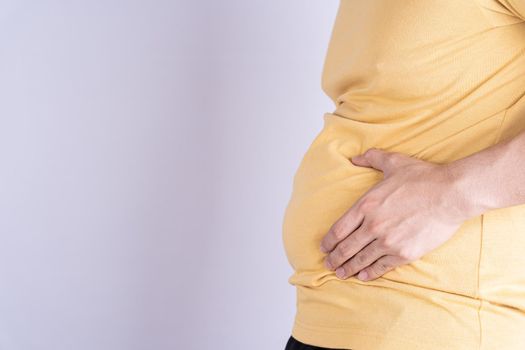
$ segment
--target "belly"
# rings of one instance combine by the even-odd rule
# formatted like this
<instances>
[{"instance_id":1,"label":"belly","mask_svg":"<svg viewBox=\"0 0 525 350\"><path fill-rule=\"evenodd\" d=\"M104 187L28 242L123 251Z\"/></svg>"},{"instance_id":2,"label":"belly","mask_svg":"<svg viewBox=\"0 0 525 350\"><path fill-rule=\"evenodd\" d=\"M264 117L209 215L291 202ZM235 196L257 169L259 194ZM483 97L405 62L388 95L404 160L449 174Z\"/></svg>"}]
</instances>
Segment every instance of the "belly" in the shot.
<instances>
[{"instance_id":1,"label":"belly","mask_svg":"<svg viewBox=\"0 0 525 350\"><path fill-rule=\"evenodd\" d=\"M341 280L323 266L324 255L319 249L320 241L332 224L368 190L383 178L382 173L374 169L352 165L350 158L373 146L390 151L398 151L420 159L438 163L447 163L470 155L525 130L525 97L515 103L502 109L496 105L472 104L470 109L459 108L445 117L439 114L400 129L400 123L382 124L365 123L330 113L324 114L324 125L305 153L296 171L291 196L284 214L282 235L287 258L294 270L287 281L296 287L297 309L293 332L304 339L334 347L387 349L408 348L395 343L396 336L411 339L417 344L432 342L436 348L453 348L460 342L466 348L477 347L481 331L485 348L525 346L525 340L520 331L525 325L525 275L522 270L525 265L525 204L492 210L465 221L448 241L411 263L399 266L374 280L363 282L354 277Z\"/></svg>"},{"instance_id":2,"label":"belly","mask_svg":"<svg viewBox=\"0 0 525 350\"><path fill-rule=\"evenodd\" d=\"M413 137L405 137L411 131L402 129L398 125L368 124L329 113L324 114L324 125L304 155L294 176L292 193L284 214L282 236L287 258L294 270L289 279L290 284L316 288L330 280L338 279L333 271L327 270L323 265L324 255L319 249L320 241L335 221L339 218L369 189L384 178L381 171L351 164L350 157L360 154L370 147L377 147L390 151L401 152L420 159L438 163L444 163L461 158L494 144L505 111L499 111L470 125L464 124L468 117L464 115L461 123L448 123L449 119ZM404 284L440 290L472 297L477 295L478 272L482 239L482 215L467 220L447 242L412 263L400 266L380 277L375 283ZM350 277L341 283L359 283L355 277Z\"/></svg>"}]
</instances>

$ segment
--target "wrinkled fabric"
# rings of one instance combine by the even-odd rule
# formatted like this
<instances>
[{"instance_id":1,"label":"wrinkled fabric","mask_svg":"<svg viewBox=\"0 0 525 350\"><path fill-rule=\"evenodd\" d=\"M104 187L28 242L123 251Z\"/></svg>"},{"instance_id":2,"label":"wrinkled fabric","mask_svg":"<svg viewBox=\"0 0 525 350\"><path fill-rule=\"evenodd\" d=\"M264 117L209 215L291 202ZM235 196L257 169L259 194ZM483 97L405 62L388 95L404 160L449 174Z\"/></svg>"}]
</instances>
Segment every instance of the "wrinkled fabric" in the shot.
<instances>
[{"instance_id":1,"label":"wrinkled fabric","mask_svg":"<svg viewBox=\"0 0 525 350\"><path fill-rule=\"evenodd\" d=\"M293 270L288 282L296 288L297 305L292 335L304 343L331 348L349 348L358 350L465 349L525 349L525 204L492 210L467 220L447 242L412 263L400 266L375 280L363 282L354 277L341 280L323 265L324 254L319 250L321 240L331 226L371 187L383 178L379 170L352 165L350 158L374 147L438 163L446 163L471 155L525 130L525 0L504 1L488 0L422 0L400 1L374 0L340 0L323 68L321 87L334 103L334 110L323 115L323 126L307 149L295 173L292 192L283 217L282 236L286 255Z\"/></svg>"}]
</instances>

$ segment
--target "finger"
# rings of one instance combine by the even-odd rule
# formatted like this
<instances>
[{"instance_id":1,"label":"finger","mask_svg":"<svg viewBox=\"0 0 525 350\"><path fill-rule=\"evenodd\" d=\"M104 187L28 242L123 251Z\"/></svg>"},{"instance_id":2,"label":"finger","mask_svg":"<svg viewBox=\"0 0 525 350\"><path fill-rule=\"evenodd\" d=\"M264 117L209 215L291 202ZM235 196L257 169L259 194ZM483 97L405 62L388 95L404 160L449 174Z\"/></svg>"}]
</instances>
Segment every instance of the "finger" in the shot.
<instances>
[{"instance_id":1,"label":"finger","mask_svg":"<svg viewBox=\"0 0 525 350\"><path fill-rule=\"evenodd\" d=\"M367 150L363 153L355 156L351 158L351 161L357 165L367 166L382 170L384 162L388 156L388 152L378 148L372 147Z\"/></svg>"},{"instance_id":2,"label":"finger","mask_svg":"<svg viewBox=\"0 0 525 350\"><path fill-rule=\"evenodd\" d=\"M375 279L383 275L387 272L392 270L399 265L403 264L403 259L397 256L391 255L385 255L366 268L360 271L357 278L363 281L367 281Z\"/></svg>"},{"instance_id":3,"label":"finger","mask_svg":"<svg viewBox=\"0 0 525 350\"><path fill-rule=\"evenodd\" d=\"M374 240L338 268L337 267L336 273L337 277L344 279L355 274L361 270L367 267L386 254L386 251L378 239L374 239Z\"/></svg>"},{"instance_id":4,"label":"finger","mask_svg":"<svg viewBox=\"0 0 525 350\"><path fill-rule=\"evenodd\" d=\"M327 234L322 238L320 246L321 251L325 253L331 252L336 246L340 242L346 238L360 226L364 219L364 215L361 210L358 209L364 197L363 195L351 208L347 210L343 216L334 223L330 228Z\"/></svg>"},{"instance_id":5,"label":"finger","mask_svg":"<svg viewBox=\"0 0 525 350\"><path fill-rule=\"evenodd\" d=\"M381 149L375 148L370 148L364 153L355 157L351 157L351 161L357 165L360 165L374 168L383 172L387 177L395 167L397 167L404 159L403 154L398 152L389 152Z\"/></svg>"},{"instance_id":6,"label":"finger","mask_svg":"<svg viewBox=\"0 0 525 350\"><path fill-rule=\"evenodd\" d=\"M369 244L369 243L376 238L370 234L366 229L365 225L361 225L358 229L345 239L339 243L333 251L329 253L325 259L325 263L326 267L332 270L335 270L349 259L351 258Z\"/></svg>"},{"instance_id":7,"label":"finger","mask_svg":"<svg viewBox=\"0 0 525 350\"><path fill-rule=\"evenodd\" d=\"M372 168L372 166L368 160L367 157L364 156L364 154L357 154L359 155L352 156L350 159L350 160L354 165L363 167L367 167Z\"/></svg>"}]
</instances>

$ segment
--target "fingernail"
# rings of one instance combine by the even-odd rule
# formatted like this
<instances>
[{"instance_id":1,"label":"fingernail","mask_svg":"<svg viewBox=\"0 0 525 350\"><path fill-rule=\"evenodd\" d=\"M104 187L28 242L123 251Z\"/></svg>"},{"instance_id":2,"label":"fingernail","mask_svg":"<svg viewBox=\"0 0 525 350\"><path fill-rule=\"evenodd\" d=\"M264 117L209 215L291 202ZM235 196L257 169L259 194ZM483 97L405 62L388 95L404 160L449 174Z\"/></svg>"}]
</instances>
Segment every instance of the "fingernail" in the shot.
<instances>
[{"instance_id":1,"label":"fingernail","mask_svg":"<svg viewBox=\"0 0 525 350\"><path fill-rule=\"evenodd\" d=\"M366 280L368 277L368 275L366 271L362 270L363 271L360 271L357 277L358 279L362 280Z\"/></svg>"},{"instance_id":2,"label":"fingernail","mask_svg":"<svg viewBox=\"0 0 525 350\"><path fill-rule=\"evenodd\" d=\"M337 277L342 278L344 278L345 274L345 272L344 268L341 267L337 269L336 272Z\"/></svg>"}]
</instances>

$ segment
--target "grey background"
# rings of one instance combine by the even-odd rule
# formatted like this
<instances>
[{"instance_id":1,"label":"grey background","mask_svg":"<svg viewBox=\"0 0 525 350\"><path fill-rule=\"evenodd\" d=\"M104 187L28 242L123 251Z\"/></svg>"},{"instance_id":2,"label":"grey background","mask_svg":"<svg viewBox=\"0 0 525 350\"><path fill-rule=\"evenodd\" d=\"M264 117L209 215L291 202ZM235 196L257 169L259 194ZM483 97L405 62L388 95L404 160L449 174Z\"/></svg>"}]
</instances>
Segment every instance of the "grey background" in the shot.
<instances>
[{"instance_id":1,"label":"grey background","mask_svg":"<svg viewBox=\"0 0 525 350\"><path fill-rule=\"evenodd\" d=\"M0 350L283 349L291 330L295 309L295 289L286 282L292 271L286 259L281 239L282 214L291 191L292 177L304 152L322 125L322 113L332 110L332 104L320 89L321 71L338 1L231 1L99 1L0 1Z\"/></svg>"}]
</instances>

